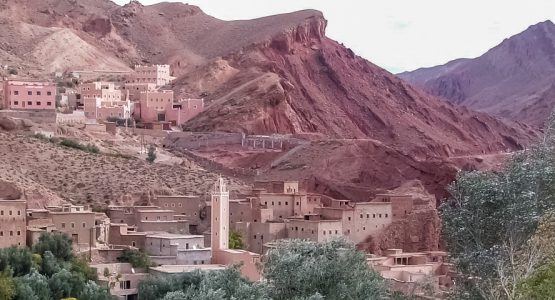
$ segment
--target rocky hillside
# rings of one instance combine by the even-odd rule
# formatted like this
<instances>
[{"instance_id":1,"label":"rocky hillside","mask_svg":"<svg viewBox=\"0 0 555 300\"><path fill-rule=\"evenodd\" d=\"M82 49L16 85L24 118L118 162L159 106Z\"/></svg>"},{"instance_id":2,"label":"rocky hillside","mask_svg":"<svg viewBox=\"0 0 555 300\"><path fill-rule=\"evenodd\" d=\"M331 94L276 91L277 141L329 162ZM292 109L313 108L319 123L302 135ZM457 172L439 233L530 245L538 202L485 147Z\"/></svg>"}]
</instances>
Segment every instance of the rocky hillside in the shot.
<instances>
[{"instance_id":1,"label":"rocky hillside","mask_svg":"<svg viewBox=\"0 0 555 300\"><path fill-rule=\"evenodd\" d=\"M180 97L205 97L207 105L206 111L185 125L185 129L199 131L231 131L252 134L286 133L319 135L327 139L361 139L379 143L368 156L379 157L395 154L403 159L395 159L393 165L388 165L388 160L376 159L371 170L378 170L376 174L389 174L388 169L397 169L394 182L417 178L421 172L433 172L427 161L439 158L521 149L536 140L536 132L524 125L501 120L442 101L410 86L395 76L363 59L341 44L326 37L325 32L327 22L319 11L308 10L244 21L223 21L207 15L199 7L178 3L162 3L145 7L135 0L121 7L108 0L0 0L0 22L7 25L0 35L0 58L18 64L31 73L42 74L53 69L92 68L107 68L122 69L135 63L170 63L177 79L172 87ZM359 172L347 178L336 178L334 190L340 190L342 185L358 184L366 188L377 186L363 178L367 173ZM445 182L428 177L425 181L432 191ZM347 147L336 156L337 164L346 159L351 148ZM405 161L412 163L410 175L400 175ZM40 51L32 45L48 44L48 51ZM316 173L309 175L324 183L329 180ZM314 165L306 170L318 172L327 169ZM49 56L54 53L69 53L57 60ZM445 170L437 170L438 174L454 173L450 166ZM28 35L22 28L32 28L37 34ZM312 147L326 147L315 142ZM315 148L314 153L326 153ZM65 37L72 43L63 43ZM50 57L46 61L37 58Z\"/></svg>"},{"instance_id":2,"label":"rocky hillside","mask_svg":"<svg viewBox=\"0 0 555 300\"><path fill-rule=\"evenodd\" d=\"M35 208L58 204L64 201L92 205L99 208L112 204L130 204L147 201L149 197L159 194L174 195L188 194L193 195L206 195L218 175L205 170L188 161L180 165L168 165L161 163L150 164L143 159L132 157L108 155L104 153L93 154L32 137L27 134L0 131L0 153L9 154L0 156L0 199L26 198L29 202L29 206ZM229 178L231 189L235 190L244 187L244 183Z\"/></svg>"},{"instance_id":3,"label":"rocky hillside","mask_svg":"<svg viewBox=\"0 0 555 300\"><path fill-rule=\"evenodd\" d=\"M553 83L555 79L555 25L550 21L547 21L531 26L526 30L505 40L500 44L478 58L456 60L441 66L419 69L415 71L399 74L400 77L426 90L435 95L444 97L455 103L464 105L470 108L538 126L542 126L555 105L555 87Z\"/></svg>"}]
</instances>

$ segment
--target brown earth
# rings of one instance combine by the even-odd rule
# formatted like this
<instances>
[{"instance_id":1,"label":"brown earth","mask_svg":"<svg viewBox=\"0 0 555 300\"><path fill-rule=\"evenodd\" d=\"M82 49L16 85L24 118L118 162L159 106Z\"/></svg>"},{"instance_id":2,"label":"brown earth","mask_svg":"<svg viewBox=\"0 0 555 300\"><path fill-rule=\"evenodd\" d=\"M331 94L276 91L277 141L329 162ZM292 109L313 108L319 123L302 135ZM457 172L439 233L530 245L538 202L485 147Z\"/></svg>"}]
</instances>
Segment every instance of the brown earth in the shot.
<instances>
[{"instance_id":1,"label":"brown earth","mask_svg":"<svg viewBox=\"0 0 555 300\"><path fill-rule=\"evenodd\" d=\"M56 204L63 200L75 203L85 203L100 207L110 204L127 203L146 201L150 197L157 194L183 194L206 195L218 175L206 171L188 161L178 165L169 165L161 163L150 164L143 159L132 157L90 153L75 149L65 147L32 137L20 134L0 132L0 153L9 154L0 156L0 187L4 186L4 182L8 182L9 191L0 193L0 198L15 195L17 190L22 191L25 197L32 200L31 207L38 207ZM229 178L232 191L243 188L245 184Z\"/></svg>"},{"instance_id":2,"label":"brown earth","mask_svg":"<svg viewBox=\"0 0 555 300\"><path fill-rule=\"evenodd\" d=\"M400 77L433 94L444 97L454 103L461 104L470 108L530 124L535 126L542 127L555 106L555 87L553 83L555 79L555 26L550 20L529 27L524 31L507 39L481 56L473 59L459 59L440 66L425 68L399 74Z\"/></svg>"}]
</instances>

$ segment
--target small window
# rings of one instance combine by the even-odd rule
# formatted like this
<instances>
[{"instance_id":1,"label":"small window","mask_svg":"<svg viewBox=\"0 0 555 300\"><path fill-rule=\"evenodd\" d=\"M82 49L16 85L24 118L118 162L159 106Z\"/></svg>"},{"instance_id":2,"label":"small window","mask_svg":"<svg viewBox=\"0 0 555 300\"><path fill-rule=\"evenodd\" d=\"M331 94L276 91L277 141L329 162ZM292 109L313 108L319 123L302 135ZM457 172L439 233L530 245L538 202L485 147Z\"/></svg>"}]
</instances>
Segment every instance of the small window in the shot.
<instances>
[{"instance_id":1,"label":"small window","mask_svg":"<svg viewBox=\"0 0 555 300\"><path fill-rule=\"evenodd\" d=\"M32 101L27 101L27 105L32 105Z\"/></svg>"},{"instance_id":2,"label":"small window","mask_svg":"<svg viewBox=\"0 0 555 300\"><path fill-rule=\"evenodd\" d=\"M14 101L13 104L15 105L19 105L19 102L18 101Z\"/></svg>"},{"instance_id":3,"label":"small window","mask_svg":"<svg viewBox=\"0 0 555 300\"><path fill-rule=\"evenodd\" d=\"M10 236L13 236L13 231L10 231Z\"/></svg>"},{"instance_id":4,"label":"small window","mask_svg":"<svg viewBox=\"0 0 555 300\"><path fill-rule=\"evenodd\" d=\"M182 203L179 203L178 206L181 207L182 207Z\"/></svg>"},{"instance_id":5,"label":"small window","mask_svg":"<svg viewBox=\"0 0 555 300\"><path fill-rule=\"evenodd\" d=\"M4 235L3 231L0 231L0 236L4 236Z\"/></svg>"},{"instance_id":6,"label":"small window","mask_svg":"<svg viewBox=\"0 0 555 300\"><path fill-rule=\"evenodd\" d=\"M278 201L278 205L281 206L281 201Z\"/></svg>"},{"instance_id":7,"label":"small window","mask_svg":"<svg viewBox=\"0 0 555 300\"><path fill-rule=\"evenodd\" d=\"M12 211L10 209L9 214L10 215L12 215Z\"/></svg>"},{"instance_id":8,"label":"small window","mask_svg":"<svg viewBox=\"0 0 555 300\"><path fill-rule=\"evenodd\" d=\"M4 211L2 209L0 212L0 215L4 215Z\"/></svg>"},{"instance_id":9,"label":"small window","mask_svg":"<svg viewBox=\"0 0 555 300\"><path fill-rule=\"evenodd\" d=\"M42 94L40 93L42 92L38 91L37 90L36 95L40 96Z\"/></svg>"},{"instance_id":10,"label":"small window","mask_svg":"<svg viewBox=\"0 0 555 300\"><path fill-rule=\"evenodd\" d=\"M21 211L19 209L18 211L18 215L21 215Z\"/></svg>"},{"instance_id":11,"label":"small window","mask_svg":"<svg viewBox=\"0 0 555 300\"><path fill-rule=\"evenodd\" d=\"M132 241L132 246L135 247L136 246L136 242L134 241Z\"/></svg>"},{"instance_id":12,"label":"small window","mask_svg":"<svg viewBox=\"0 0 555 300\"><path fill-rule=\"evenodd\" d=\"M52 102L47 102L47 106L52 106Z\"/></svg>"},{"instance_id":13,"label":"small window","mask_svg":"<svg viewBox=\"0 0 555 300\"><path fill-rule=\"evenodd\" d=\"M65 228L65 223L61 223L61 228Z\"/></svg>"},{"instance_id":14,"label":"small window","mask_svg":"<svg viewBox=\"0 0 555 300\"><path fill-rule=\"evenodd\" d=\"M376 214L373 214L373 218L376 218Z\"/></svg>"},{"instance_id":15,"label":"small window","mask_svg":"<svg viewBox=\"0 0 555 300\"><path fill-rule=\"evenodd\" d=\"M351 217L348 217L348 220L351 221Z\"/></svg>"},{"instance_id":16,"label":"small window","mask_svg":"<svg viewBox=\"0 0 555 300\"><path fill-rule=\"evenodd\" d=\"M363 226L363 230L366 230L365 226L364 228Z\"/></svg>"},{"instance_id":17,"label":"small window","mask_svg":"<svg viewBox=\"0 0 555 300\"><path fill-rule=\"evenodd\" d=\"M323 234L324 235L326 235L326 231L324 229Z\"/></svg>"},{"instance_id":18,"label":"small window","mask_svg":"<svg viewBox=\"0 0 555 300\"><path fill-rule=\"evenodd\" d=\"M27 91L28 95L32 95L32 91L28 91L28 93Z\"/></svg>"},{"instance_id":19,"label":"small window","mask_svg":"<svg viewBox=\"0 0 555 300\"><path fill-rule=\"evenodd\" d=\"M164 206L167 207L168 207L168 203L165 203Z\"/></svg>"},{"instance_id":20,"label":"small window","mask_svg":"<svg viewBox=\"0 0 555 300\"><path fill-rule=\"evenodd\" d=\"M42 102L38 101L37 100L36 105L40 106L42 104L40 103Z\"/></svg>"},{"instance_id":21,"label":"small window","mask_svg":"<svg viewBox=\"0 0 555 300\"><path fill-rule=\"evenodd\" d=\"M367 218L369 218L369 216L371 215L367 214Z\"/></svg>"},{"instance_id":22,"label":"small window","mask_svg":"<svg viewBox=\"0 0 555 300\"><path fill-rule=\"evenodd\" d=\"M86 222L83 222L82 225L83 228L87 227L86 226Z\"/></svg>"},{"instance_id":23,"label":"small window","mask_svg":"<svg viewBox=\"0 0 555 300\"><path fill-rule=\"evenodd\" d=\"M385 217L386 218L388 218L388 214L386 212Z\"/></svg>"},{"instance_id":24,"label":"small window","mask_svg":"<svg viewBox=\"0 0 555 300\"><path fill-rule=\"evenodd\" d=\"M360 218L362 219L363 218L363 214L360 214Z\"/></svg>"},{"instance_id":25,"label":"small window","mask_svg":"<svg viewBox=\"0 0 555 300\"><path fill-rule=\"evenodd\" d=\"M285 203L286 207L288 204L287 200Z\"/></svg>"},{"instance_id":26,"label":"small window","mask_svg":"<svg viewBox=\"0 0 555 300\"><path fill-rule=\"evenodd\" d=\"M21 235L21 231L17 231L17 235L20 236Z\"/></svg>"},{"instance_id":27,"label":"small window","mask_svg":"<svg viewBox=\"0 0 555 300\"><path fill-rule=\"evenodd\" d=\"M382 214L379 214L379 218L382 218Z\"/></svg>"},{"instance_id":28,"label":"small window","mask_svg":"<svg viewBox=\"0 0 555 300\"><path fill-rule=\"evenodd\" d=\"M51 96L52 94L49 90L47 93L48 96Z\"/></svg>"},{"instance_id":29,"label":"small window","mask_svg":"<svg viewBox=\"0 0 555 300\"><path fill-rule=\"evenodd\" d=\"M75 228L75 223L72 222L71 224L71 228Z\"/></svg>"},{"instance_id":30,"label":"small window","mask_svg":"<svg viewBox=\"0 0 555 300\"><path fill-rule=\"evenodd\" d=\"M254 234L253 239L256 239L257 235L255 235Z\"/></svg>"},{"instance_id":31,"label":"small window","mask_svg":"<svg viewBox=\"0 0 555 300\"><path fill-rule=\"evenodd\" d=\"M19 91L14 91L14 95L19 95Z\"/></svg>"}]
</instances>

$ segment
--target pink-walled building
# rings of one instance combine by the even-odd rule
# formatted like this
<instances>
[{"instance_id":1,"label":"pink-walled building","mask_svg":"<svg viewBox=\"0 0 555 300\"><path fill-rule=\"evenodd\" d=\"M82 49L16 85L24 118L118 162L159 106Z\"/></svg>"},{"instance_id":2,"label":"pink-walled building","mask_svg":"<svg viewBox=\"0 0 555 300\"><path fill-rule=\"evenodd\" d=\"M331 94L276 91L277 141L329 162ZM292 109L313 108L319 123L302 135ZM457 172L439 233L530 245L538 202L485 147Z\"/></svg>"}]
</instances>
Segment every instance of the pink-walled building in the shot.
<instances>
[{"instance_id":1,"label":"pink-walled building","mask_svg":"<svg viewBox=\"0 0 555 300\"><path fill-rule=\"evenodd\" d=\"M122 94L121 90L116 87L114 83L108 82L92 82L90 83L84 83L79 86L79 92L82 99L93 98L99 98L103 101L118 101L122 100Z\"/></svg>"},{"instance_id":2,"label":"pink-walled building","mask_svg":"<svg viewBox=\"0 0 555 300\"><path fill-rule=\"evenodd\" d=\"M139 102L140 100L140 96L141 92L151 91L155 91L156 89L156 84L152 83L125 83L122 87L122 91L129 99L130 100L134 102Z\"/></svg>"},{"instance_id":3,"label":"pink-walled building","mask_svg":"<svg viewBox=\"0 0 555 300\"><path fill-rule=\"evenodd\" d=\"M109 118L116 118L127 119L131 117L131 112L133 107L133 103L128 100L124 101L104 101L100 98L84 98L84 113L86 118L88 119L105 120Z\"/></svg>"},{"instance_id":4,"label":"pink-walled building","mask_svg":"<svg viewBox=\"0 0 555 300\"><path fill-rule=\"evenodd\" d=\"M145 91L140 93L140 98L139 103L136 103L134 107L134 112L133 114L135 119L144 123L149 123L162 121L166 121L166 111L173 103L174 95L173 91L169 90L161 90L159 91Z\"/></svg>"},{"instance_id":5,"label":"pink-walled building","mask_svg":"<svg viewBox=\"0 0 555 300\"><path fill-rule=\"evenodd\" d=\"M173 124L180 125L185 123L200 113L204 110L204 99L182 99L166 109L166 120L173 123Z\"/></svg>"},{"instance_id":6,"label":"pink-walled building","mask_svg":"<svg viewBox=\"0 0 555 300\"><path fill-rule=\"evenodd\" d=\"M57 89L55 83L48 82L28 81L5 80L3 89L4 95L4 108L15 110L55 110L56 94Z\"/></svg>"},{"instance_id":7,"label":"pink-walled building","mask_svg":"<svg viewBox=\"0 0 555 300\"><path fill-rule=\"evenodd\" d=\"M128 77L127 82L130 83L152 83L159 87L169 84L173 79L170 73L170 65L135 65L133 73Z\"/></svg>"}]
</instances>

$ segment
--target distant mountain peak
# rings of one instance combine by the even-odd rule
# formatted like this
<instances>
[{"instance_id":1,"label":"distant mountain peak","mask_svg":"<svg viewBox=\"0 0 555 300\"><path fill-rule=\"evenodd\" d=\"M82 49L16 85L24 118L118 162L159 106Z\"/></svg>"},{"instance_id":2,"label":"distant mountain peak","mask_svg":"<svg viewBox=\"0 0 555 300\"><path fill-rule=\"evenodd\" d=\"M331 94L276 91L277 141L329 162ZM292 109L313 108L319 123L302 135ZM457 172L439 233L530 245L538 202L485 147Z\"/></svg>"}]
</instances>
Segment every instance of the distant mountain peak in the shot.
<instances>
[{"instance_id":1,"label":"distant mountain peak","mask_svg":"<svg viewBox=\"0 0 555 300\"><path fill-rule=\"evenodd\" d=\"M555 79L555 25L550 19L530 26L525 30L508 38L479 57L472 59L453 61L441 66L426 68L400 74L400 77L424 89L433 94L474 109L538 126L543 126L548 115L555 105L555 100L549 87Z\"/></svg>"}]
</instances>

